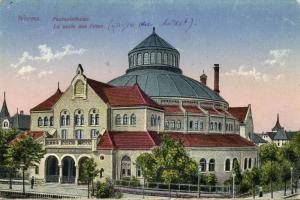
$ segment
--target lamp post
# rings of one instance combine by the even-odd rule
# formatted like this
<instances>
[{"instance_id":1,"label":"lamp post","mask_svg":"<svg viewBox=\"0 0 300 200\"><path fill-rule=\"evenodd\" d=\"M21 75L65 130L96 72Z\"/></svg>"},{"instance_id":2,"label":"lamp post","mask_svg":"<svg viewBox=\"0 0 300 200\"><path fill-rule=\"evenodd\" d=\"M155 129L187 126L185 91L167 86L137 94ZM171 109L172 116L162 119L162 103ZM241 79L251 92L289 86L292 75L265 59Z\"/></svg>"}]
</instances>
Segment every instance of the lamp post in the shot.
<instances>
[{"instance_id":1,"label":"lamp post","mask_svg":"<svg viewBox=\"0 0 300 200\"><path fill-rule=\"evenodd\" d=\"M201 163L198 167L198 198L200 198L200 173L202 170Z\"/></svg>"},{"instance_id":2,"label":"lamp post","mask_svg":"<svg viewBox=\"0 0 300 200\"><path fill-rule=\"evenodd\" d=\"M20 166L22 169L22 181L23 195L25 195L25 181L24 172L25 164L21 163L23 164L20 164Z\"/></svg>"},{"instance_id":3,"label":"lamp post","mask_svg":"<svg viewBox=\"0 0 300 200\"><path fill-rule=\"evenodd\" d=\"M291 194L293 194L293 167L290 168L291 174Z\"/></svg>"},{"instance_id":4,"label":"lamp post","mask_svg":"<svg viewBox=\"0 0 300 200\"><path fill-rule=\"evenodd\" d=\"M233 178L233 188L232 186L233 190L233 198L235 198L235 178L236 174L234 173L232 174Z\"/></svg>"}]
</instances>

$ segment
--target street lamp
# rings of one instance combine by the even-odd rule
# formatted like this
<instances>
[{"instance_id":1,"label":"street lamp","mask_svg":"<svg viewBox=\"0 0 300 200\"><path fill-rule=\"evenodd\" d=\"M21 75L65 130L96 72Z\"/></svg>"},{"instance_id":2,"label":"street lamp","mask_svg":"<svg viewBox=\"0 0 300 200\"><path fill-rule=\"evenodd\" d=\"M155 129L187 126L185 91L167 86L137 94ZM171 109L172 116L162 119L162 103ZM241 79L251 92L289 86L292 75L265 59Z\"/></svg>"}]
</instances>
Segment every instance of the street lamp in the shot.
<instances>
[{"instance_id":1,"label":"street lamp","mask_svg":"<svg viewBox=\"0 0 300 200\"><path fill-rule=\"evenodd\" d=\"M290 168L291 174L291 194L293 194L293 167Z\"/></svg>"},{"instance_id":2,"label":"street lamp","mask_svg":"<svg viewBox=\"0 0 300 200\"><path fill-rule=\"evenodd\" d=\"M20 164L20 166L22 169L22 181L23 191L23 195L25 195L25 181L24 172L25 164L21 163L23 164Z\"/></svg>"},{"instance_id":3,"label":"street lamp","mask_svg":"<svg viewBox=\"0 0 300 200\"><path fill-rule=\"evenodd\" d=\"M236 174L234 173L232 174L233 180L233 198L235 198L235 178Z\"/></svg>"},{"instance_id":4,"label":"street lamp","mask_svg":"<svg viewBox=\"0 0 300 200\"><path fill-rule=\"evenodd\" d=\"M198 169L198 198L200 198L200 172L202 171L202 167L201 164L199 164Z\"/></svg>"}]
</instances>

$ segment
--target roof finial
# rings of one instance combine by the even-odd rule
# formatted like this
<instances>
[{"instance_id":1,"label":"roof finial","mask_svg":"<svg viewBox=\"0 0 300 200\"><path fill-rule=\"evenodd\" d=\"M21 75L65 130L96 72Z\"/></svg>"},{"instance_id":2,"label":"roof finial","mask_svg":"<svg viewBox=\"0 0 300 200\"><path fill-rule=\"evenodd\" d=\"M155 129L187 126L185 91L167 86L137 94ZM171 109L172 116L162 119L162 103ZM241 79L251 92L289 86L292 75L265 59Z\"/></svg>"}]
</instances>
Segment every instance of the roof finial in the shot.
<instances>
[{"instance_id":1,"label":"roof finial","mask_svg":"<svg viewBox=\"0 0 300 200\"><path fill-rule=\"evenodd\" d=\"M17 108L17 115L18 113L18 106Z\"/></svg>"},{"instance_id":2,"label":"roof finial","mask_svg":"<svg viewBox=\"0 0 300 200\"><path fill-rule=\"evenodd\" d=\"M277 113L277 120L279 123L279 113Z\"/></svg>"},{"instance_id":3,"label":"roof finial","mask_svg":"<svg viewBox=\"0 0 300 200\"><path fill-rule=\"evenodd\" d=\"M155 32L155 27L153 27L153 35Z\"/></svg>"},{"instance_id":4,"label":"roof finial","mask_svg":"<svg viewBox=\"0 0 300 200\"><path fill-rule=\"evenodd\" d=\"M60 90L60 84L58 80L58 90Z\"/></svg>"},{"instance_id":5,"label":"roof finial","mask_svg":"<svg viewBox=\"0 0 300 200\"><path fill-rule=\"evenodd\" d=\"M4 102L6 99L6 92L4 90Z\"/></svg>"}]
</instances>

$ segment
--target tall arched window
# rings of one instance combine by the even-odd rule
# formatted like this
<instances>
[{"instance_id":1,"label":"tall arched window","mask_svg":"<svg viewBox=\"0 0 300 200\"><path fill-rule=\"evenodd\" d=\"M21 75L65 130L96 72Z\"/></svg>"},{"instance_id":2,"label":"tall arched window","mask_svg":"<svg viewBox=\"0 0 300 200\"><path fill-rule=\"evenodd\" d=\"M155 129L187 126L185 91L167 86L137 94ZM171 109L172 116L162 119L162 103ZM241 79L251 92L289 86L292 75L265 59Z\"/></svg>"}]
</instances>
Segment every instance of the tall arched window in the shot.
<instances>
[{"instance_id":1,"label":"tall arched window","mask_svg":"<svg viewBox=\"0 0 300 200\"><path fill-rule=\"evenodd\" d=\"M175 66L175 57L172 53L172 66Z\"/></svg>"},{"instance_id":2,"label":"tall arched window","mask_svg":"<svg viewBox=\"0 0 300 200\"><path fill-rule=\"evenodd\" d=\"M200 158L200 164L199 167L200 165L200 170L201 172L205 172L206 170L206 159L202 158L201 160Z\"/></svg>"},{"instance_id":3,"label":"tall arched window","mask_svg":"<svg viewBox=\"0 0 300 200\"><path fill-rule=\"evenodd\" d=\"M49 123L48 117L44 117L44 126L48 126L48 121Z\"/></svg>"},{"instance_id":4,"label":"tall arched window","mask_svg":"<svg viewBox=\"0 0 300 200\"><path fill-rule=\"evenodd\" d=\"M128 116L129 115L125 114L123 116L123 125L128 125Z\"/></svg>"},{"instance_id":5,"label":"tall arched window","mask_svg":"<svg viewBox=\"0 0 300 200\"><path fill-rule=\"evenodd\" d=\"M169 129L169 121L167 119L165 122L165 129Z\"/></svg>"},{"instance_id":6,"label":"tall arched window","mask_svg":"<svg viewBox=\"0 0 300 200\"><path fill-rule=\"evenodd\" d=\"M155 53L153 52L151 52L150 58L150 62L151 64L155 64Z\"/></svg>"},{"instance_id":7,"label":"tall arched window","mask_svg":"<svg viewBox=\"0 0 300 200\"><path fill-rule=\"evenodd\" d=\"M144 64L149 64L149 53L144 53Z\"/></svg>"},{"instance_id":8,"label":"tall arched window","mask_svg":"<svg viewBox=\"0 0 300 200\"><path fill-rule=\"evenodd\" d=\"M60 120L60 125L63 126L69 126L70 124L70 116L68 111L67 110L63 110L61 113Z\"/></svg>"},{"instance_id":9,"label":"tall arched window","mask_svg":"<svg viewBox=\"0 0 300 200\"><path fill-rule=\"evenodd\" d=\"M52 116L50 116L50 121L49 119L50 123L50 126L53 126L54 124L54 117Z\"/></svg>"},{"instance_id":10,"label":"tall arched window","mask_svg":"<svg viewBox=\"0 0 300 200\"><path fill-rule=\"evenodd\" d=\"M179 119L176 124L176 128L179 129L181 129L181 121Z\"/></svg>"},{"instance_id":11,"label":"tall arched window","mask_svg":"<svg viewBox=\"0 0 300 200\"><path fill-rule=\"evenodd\" d=\"M254 165L256 168L257 164L257 161L255 157L254 161Z\"/></svg>"},{"instance_id":12,"label":"tall arched window","mask_svg":"<svg viewBox=\"0 0 300 200\"><path fill-rule=\"evenodd\" d=\"M43 126L43 120L40 116L38 119L38 125L39 127Z\"/></svg>"},{"instance_id":13,"label":"tall arched window","mask_svg":"<svg viewBox=\"0 0 300 200\"><path fill-rule=\"evenodd\" d=\"M247 168L247 158L245 158L244 161L244 170L248 169Z\"/></svg>"},{"instance_id":14,"label":"tall arched window","mask_svg":"<svg viewBox=\"0 0 300 200\"><path fill-rule=\"evenodd\" d=\"M173 119L170 123L170 129L174 130L175 128L175 121Z\"/></svg>"},{"instance_id":15,"label":"tall arched window","mask_svg":"<svg viewBox=\"0 0 300 200\"><path fill-rule=\"evenodd\" d=\"M115 117L115 125L121 125L121 115L119 114L118 113Z\"/></svg>"},{"instance_id":16,"label":"tall arched window","mask_svg":"<svg viewBox=\"0 0 300 200\"><path fill-rule=\"evenodd\" d=\"M193 121L190 121L189 123L189 127L192 131L193 127Z\"/></svg>"},{"instance_id":17,"label":"tall arched window","mask_svg":"<svg viewBox=\"0 0 300 200\"><path fill-rule=\"evenodd\" d=\"M121 178L124 177L130 177L131 175L131 160L129 156L123 156L122 160L121 161Z\"/></svg>"},{"instance_id":18,"label":"tall arched window","mask_svg":"<svg viewBox=\"0 0 300 200\"><path fill-rule=\"evenodd\" d=\"M218 130L218 123L216 121L214 124L214 129L217 130Z\"/></svg>"},{"instance_id":19,"label":"tall arched window","mask_svg":"<svg viewBox=\"0 0 300 200\"><path fill-rule=\"evenodd\" d=\"M155 126L155 118L153 114L151 116L151 126Z\"/></svg>"},{"instance_id":20,"label":"tall arched window","mask_svg":"<svg viewBox=\"0 0 300 200\"><path fill-rule=\"evenodd\" d=\"M178 58L175 54L175 66L178 67Z\"/></svg>"},{"instance_id":21,"label":"tall arched window","mask_svg":"<svg viewBox=\"0 0 300 200\"><path fill-rule=\"evenodd\" d=\"M252 163L252 160L253 159L249 158L248 163L248 168L251 169L252 165L251 167Z\"/></svg>"},{"instance_id":22,"label":"tall arched window","mask_svg":"<svg viewBox=\"0 0 300 200\"><path fill-rule=\"evenodd\" d=\"M94 108L90 110L89 115L89 125L99 125L99 117L98 110Z\"/></svg>"},{"instance_id":23,"label":"tall arched window","mask_svg":"<svg viewBox=\"0 0 300 200\"><path fill-rule=\"evenodd\" d=\"M209 171L215 171L215 159L210 159L209 162Z\"/></svg>"},{"instance_id":24,"label":"tall arched window","mask_svg":"<svg viewBox=\"0 0 300 200\"><path fill-rule=\"evenodd\" d=\"M137 60L136 54L134 54L133 59L133 65L136 66L136 58Z\"/></svg>"},{"instance_id":25,"label":"tall arched window","mask_svg":"<svg viewBox=\"0 0 300 200\"><path fill-rule=\"evenodd\" d=\"M230 171L230 167L231 163L230 164L230 159L226 159L225 164L225 171Z\"/></svg>"},{"instance_id":26,"label":"tall arched window","mask_svg":"<svg viewBox=\"0 0 300 200\"><path fill-rule=\"evenodd\" d=\"M167 53L164 53L163 58L163 64L167 64L168 60L168 56Z\"/></svg>"},{"instance_id":27,"label":"tall arched window","mask_svg":"<svg viewBox=\"0 0 300 200\"><path fill-rule=\"evenodd\" d=\"M222 131L222 123L219 123L218 126L218 130L221 131Z\"/></svg>"},{"instance_id":28,"label":"tall arched window","mask_svg":"<svg viewBox=\"0 0 300 200\"><path fill-rule=\"evenodd\" d=\"M139 53L138 56L137 60L137 64L140 65L142 64L142 54Z\"/></svg>"},{"instance_id":29,"label":"tall arched window","mask_svg":"<svg viewBox=\"0 0 300 200\"><path fill-rule=\"evenodd\" d=\"M157 64L161 64L162 62L161 63L162 58L162 54L160 53L161 52L157 53Z\"/></svg>"},{"instance_id":30,"label":"tall arched window","mask_svg":"<svg viewBox=\"0 0 300 200\"><path fill-rule=\"evenodd\" d=\"M169 54L169 58L168 63L170 65L172 65L172 54Z\"/></svg>"},{"instance_id":31,"label":"tall arched window","mask_svg":"<svg viewBox=\"0 0 300 200\"><path fill-rule=\"evenodd\" d=\"M9 128L9 122L8 121L4 121L3 124L3 128Z\"/></svg>"},{"instance_id":32,"label":"tall arched window","mask_svg":"<svg viewBox=\"0 0 300 200\"><path fill-rule=\"evenodd\" d=\"M80 126L84 125L84 116L83 111L79 109L80 110L76 110L75 113L74 119L74 123L76 126Z\"/></svg>"},{"instance_id":33,"label":"tall arched window","mask_svg":"<svg viewBox=\"0 0 300 200\"><path fill-rule=\"evenodd\" d=\"M133 114L131 114L130 119L130 125L136 125L136 116L133 112Z\"/></svg>"},{"instance_id":34,"label":"tall arched window","mask_svg":"<svg viewBox=\"0 0 300 200\"><path fill-rule=\"evenodd\" d=\"M214 124L213 122L210 122L210 130L213 130Z\"/></svg>"}]
</instances>

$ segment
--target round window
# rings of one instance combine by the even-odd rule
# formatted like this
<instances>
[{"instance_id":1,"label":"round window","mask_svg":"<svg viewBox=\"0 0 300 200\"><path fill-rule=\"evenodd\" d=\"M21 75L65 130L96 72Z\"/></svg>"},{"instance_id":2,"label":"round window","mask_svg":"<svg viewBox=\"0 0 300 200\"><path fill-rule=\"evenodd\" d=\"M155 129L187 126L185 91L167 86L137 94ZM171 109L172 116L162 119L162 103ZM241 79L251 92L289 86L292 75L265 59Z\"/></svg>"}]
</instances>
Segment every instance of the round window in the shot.
<instances>
[{"instance_id":1,"label":"round window","mask_svg":"<svg viewBox=\"0 0 300 200\"><path fill-rule=\"evenodd\" d=\"M104 156L102 154L100 157L100 160L104 160Z\"/></svg>"}]
</instances>

